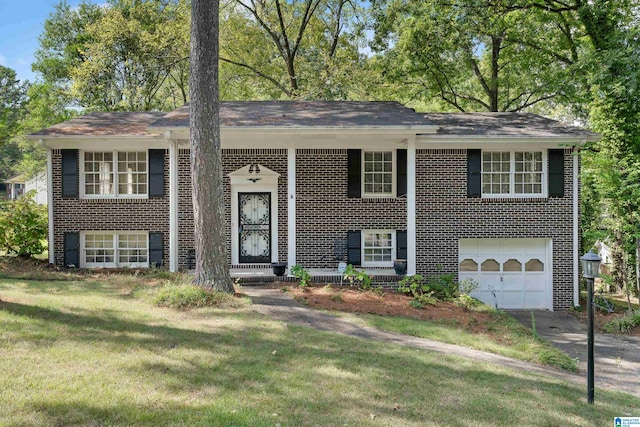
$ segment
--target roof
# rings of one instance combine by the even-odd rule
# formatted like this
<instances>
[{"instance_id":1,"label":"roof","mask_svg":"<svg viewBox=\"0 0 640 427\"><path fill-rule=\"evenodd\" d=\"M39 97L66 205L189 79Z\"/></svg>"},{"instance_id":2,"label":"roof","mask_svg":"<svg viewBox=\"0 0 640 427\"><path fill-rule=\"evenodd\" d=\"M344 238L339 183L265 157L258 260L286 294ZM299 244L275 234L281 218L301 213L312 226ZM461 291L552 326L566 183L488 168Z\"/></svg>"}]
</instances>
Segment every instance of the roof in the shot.
<instances>
[{"instance_id":1,"label":"roof","mask_svg":"<svg viewBox=\"0 0 640 427\"><path fill-rule=\"evenodd\" d=\"M1 182L9 184L10 183L24 183L26 182L26 178L25 174L21 174L8 179L7 179Z\"/></svg>"},{"instance_id":2,"label":"roof","mask_svg":"<svg viewBox=\"0 0 640 427\"><path fill-rule=\"evenodd\" d=\"M598 138L599 135L579 127L562 125L560 122L530 113L478 112L480 113L428 113L423 116L430 122L439 126L437 134L447 136L500 136L523 137L578 137L583 136L589 139Z\"/></svg>"},{"instance_id":3,"label":"roof","mask_svg":"<svg viewBox=\"0 0 640 427\"><path fill-rule=\"evenodd\" d=\"M32 134L34 136L82 136L86 135L103 136L127 135L128 136L143 136L153 134L146 130L148 125L154 121L159 119L167 114L164 112L95 112L71 119L64 122L39 131Z\"/></svg>"},{"instance_id":4,"label":"roof","mask_svg":"<svg viewBox=\"0 0 640 427\"><path fill-rule=\"evenodd\" d=\"M291 127L302 128L325 127L364 127L427 126L433 125L424 116L397 102L391 101L225 101L220 103L220 122L222 127ZM185 106L171 113L151 124L150 129L189 127L189 105Z\"/></svg>"}]
</instances>

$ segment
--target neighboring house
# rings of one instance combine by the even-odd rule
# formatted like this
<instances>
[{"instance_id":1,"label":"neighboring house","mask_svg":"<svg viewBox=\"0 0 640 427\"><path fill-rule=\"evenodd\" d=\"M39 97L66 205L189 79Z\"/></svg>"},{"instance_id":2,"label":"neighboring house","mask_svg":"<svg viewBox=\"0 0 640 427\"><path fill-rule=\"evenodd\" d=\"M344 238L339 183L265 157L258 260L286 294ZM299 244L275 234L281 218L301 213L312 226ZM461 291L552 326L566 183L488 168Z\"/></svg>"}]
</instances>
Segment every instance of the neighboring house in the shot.
<instances>
[{"instance_id":1,"label":"neighboring house","mask_svg":"<svg viewBox=\"0 0 640 427\"><path fill-rule=\"evenodd\" d=\"M47 188L46 173L42 173L30 179L26 179L24 175L20 175L5 181L6 189L6 197L9 199L14 200L30 191L34 191L34 201L39 204L47 204Z\"/></svg>"},{"instance_id":2,"label":"neighboring house","mask_svg":"<svg viewBox=\"0 0 640 427\"><path fill-rule=\"evenodd\" d=\"M612 253L611 249L604 241L598 240L594 245L598 251L598 255L601 259L600 268L600 274L611 274L612 260Z\"/></svg>"},{"instance_id":3,"label":"neighboring house","mask_svg":"<svg viewBox=\"0 0 640 427\"><path fill-rule=\"evenodd\" d=\"M419 114L395 102L223 102L220 109L222 149L229 260L232 267L267 267L276 260L318 269L335 269L343 251L349 263L369 269L390 268L395 258L407 260L407 274L433 275L451 272L481 284L476 295L485 302L505 308L564 309L578 303L578 149L586 142L598 139L595 134L531 114L494 113L460 114ZM49 148L50 261L55 264L85 267L143 267L157 263L175 271L188 268L193 247L193 220L191 191L188 106L170 113L93 113L64 122L31 135Z\"/></svg>"},{"instance_id":4,"label":"neighboring house","mask_svg":"<svg viewBox=\"0 0 640 427\"><path fill-rule=\"evenodd\" d=\"M23 175L19 175L9 179L3 182L5 185L5 190L6 198L10 200L15 200L21 196L25 193L25 180Z\"/></svg>"}]
</instances>

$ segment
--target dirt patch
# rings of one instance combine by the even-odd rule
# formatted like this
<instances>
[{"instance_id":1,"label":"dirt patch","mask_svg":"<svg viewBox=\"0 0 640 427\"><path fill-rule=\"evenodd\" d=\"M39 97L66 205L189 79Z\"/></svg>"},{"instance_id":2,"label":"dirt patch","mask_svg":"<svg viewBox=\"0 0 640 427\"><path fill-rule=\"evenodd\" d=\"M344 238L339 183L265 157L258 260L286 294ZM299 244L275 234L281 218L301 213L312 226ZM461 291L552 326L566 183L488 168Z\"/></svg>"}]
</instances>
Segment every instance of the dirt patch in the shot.
<instances>
[{"instance_id":1,"label":"dirt patch","mask_svg":"<svg viewBox=\"0 0 640 427\"><path fill-rule=\"evenodd\" d=\"M372 291L366 291L350 287L314 286L303 288L291 286L286 289L293 297L307 305L314 308L355 313L363 313L387 316L398 316L416 319L437 321L454 325L471 332L493 335L490 330L493 316L491 313L472 311L451 302L439 302L435 305L430 305L423 308L415 308L410 305L411 297L391 291L386 292Z\"/></svg>"},{"instance_id":2,"label":"dirt patch","mask_svg":"<svg viewBox=\"0 0 640 427\"><path fill-rule=\"evenodd\" d=\"M606 297L613 299L617 299L619 303L615 307L615 311L611 313L597 309L594 310L594 328L595 332L604 334L608 333L604 329L605 324L611 321L625 316L626 312L626 308L621 307L626 306L626 302L620 298L616 298L616 295ZM586 310L587 304L586 299L581 297L580 300L580 307L584 308L581 310L571 310L570 313L586 324L588 315ZM636 336L640 336L640 324L628 332L620 335Z\"/></svg>"}]
</instances>

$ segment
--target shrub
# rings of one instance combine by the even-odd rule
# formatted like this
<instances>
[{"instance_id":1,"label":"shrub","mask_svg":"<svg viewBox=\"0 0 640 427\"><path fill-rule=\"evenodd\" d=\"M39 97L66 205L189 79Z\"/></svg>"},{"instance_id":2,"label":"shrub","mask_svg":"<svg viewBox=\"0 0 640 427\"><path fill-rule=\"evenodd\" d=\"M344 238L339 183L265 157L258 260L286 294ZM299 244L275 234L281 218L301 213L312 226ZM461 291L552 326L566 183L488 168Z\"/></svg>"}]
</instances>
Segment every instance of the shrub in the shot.
<instances>
[{"instance_id":1,"label":"shrub","mask_svg":"<svg viewBox=\"0 0 640 427\"><path fill-rule=\"evenodd\" d=\"M239 299L227 293L219 292L211 292L195 285L179 284L169 284L157 289L153 301L155 305L163 307L169 307L179 309L185 309L201 307L218 307L222 306L229 307L236 307L242 304Z\"/></svg>"},{"instance_id":2,"label":"shrub","mask_svg":"<svg viewBox=\"0 0 640 427\"><path fill-rule=\"evenodd\" d=\"M477 289L480 285L472 279L466 279L458 283L458 291L459 295L456 297L455 302L459 305L468 309L470 309L479 305L483 303L470 295L470 293Z\"/></svg>"},{"instance_id":3,"label":"shrub","mask_svg":"<svg viewBox=\"0 0 640 427\"><path fill-rule=\"evenodd\" d=\"M419 275L407 276L398 283L400 292L406 293L410 295L415 299L422 299L425 304L433 304L438 300L448 301L456 297L458 290L458 284L455 282L453 274L441 274L427 280L423 276Z\"/></svg>"},{"instance_id":4,"label":"shrub","mask_svg":"<svg viewBox=\"0 0 640 427\"><path fill-rule=\"evenodd\" d=\"M47 212L46 207L37 204L34 200L34 192L29 192L16 200L0 202L0 249L5 250L7 254L20 256L24 258L43 253L46 248L46 243L48 229L47 224Z\"/></svg>"},{"instance_id":5,"label":"shrub","mask_svg":"<svg viewBox=\"0 0 640 427\"><path fill-rule=\"evenodd\" d=\"M629 312L622 317L612 320L606 323L603 327L604 331L608 333L627 333L631 331L635 327L640 325L640 310L634 310Z\"/></svg>"},{"instance_id":6,"label":"shrub","mask_svg":"<svg viewBox=\"0 0 640 427\"><path fill-rule=\"evenodd\" d=\"M291 268L291 273L295 278L299 280L299 286L304 287L308 286L311 280L311 276L309 272L299 264L297 264Z\"/></svg>"},{"instance_id":7,"label":"shrub","mask_svg":"<svg viewBox=\"0 0 640 427\"><path fill-rule=\"evenodd\" d=\"M354 282L359 282L361 287L364 289L368 289L371 287L372 279L370 275L363 271L355 269L352 264L348 264L347 268L344 273L344 279L349 281L351 285L354 285Z\"/></svg>"}]
</instances>

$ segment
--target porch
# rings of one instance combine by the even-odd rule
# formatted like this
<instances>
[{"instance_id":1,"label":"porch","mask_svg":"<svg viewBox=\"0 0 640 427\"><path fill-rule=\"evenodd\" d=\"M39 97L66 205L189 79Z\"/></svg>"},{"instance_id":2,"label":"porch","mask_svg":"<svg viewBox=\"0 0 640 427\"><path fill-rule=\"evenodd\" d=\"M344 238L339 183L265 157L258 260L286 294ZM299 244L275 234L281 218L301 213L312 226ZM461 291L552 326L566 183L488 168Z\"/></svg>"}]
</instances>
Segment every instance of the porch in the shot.
<instances>
[{"instance_id":1,"label":"porch","mask_svg":"<svg viewBox=\"0 0 640 427\"><path fill-rule=\"evenodd\" d=\"M297 282L296 278L290 275L288 269L284 276L276 276L268 263L263 265L232 266L230 270L231 277L235 280L238 280L240 284L263 284L273 282ZM396 285L405 276L396 274L393 268L358 268L359 271L363 271L372 277L372 284L378 286L391 287ZM311 276L311 283L316 284L349 284L348 280L345 280L343 274L339 273L337 269L329 269L311 268L307 270Z\"/></svg>"}]
</instances>

